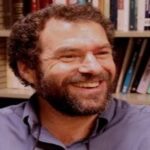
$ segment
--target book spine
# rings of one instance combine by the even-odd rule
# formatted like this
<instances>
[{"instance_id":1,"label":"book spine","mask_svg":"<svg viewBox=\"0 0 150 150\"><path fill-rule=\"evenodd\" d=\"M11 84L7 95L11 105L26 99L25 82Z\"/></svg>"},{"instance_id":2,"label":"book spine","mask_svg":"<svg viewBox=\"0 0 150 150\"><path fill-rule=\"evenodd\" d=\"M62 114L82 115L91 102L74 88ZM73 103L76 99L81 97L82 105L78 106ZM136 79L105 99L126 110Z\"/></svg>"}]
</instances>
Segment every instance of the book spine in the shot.
<instances>
[{"instance_id":1,"label":"book spine","mask_svg":"<svg viewBox=\"0 0 150 150\"><path fill-rule=\"evenodd\" d=\"M117 14L118 12L117 21L117 30L124 31L128 31L129 29L129 0L118 0L118 5Z\"/></svg>"},{"instance_id":2,"label":"book spine","mask_svg":"<svg viewBox=\"0 0 150 150\"><path fill-rule=\"evenodd\" d=\"M23 1L21 0L14 0L13 3L13 22L17 21L17 20L23 16Z\"/></svg>"},{"instance_id":3,"label":"book spine","mask_svg":"<svg viewBox=\"0 0 150 150\"><path fill-rule=\"evenodd\" d=\"M127 93L130 85L133 74L134 68L138 54L138 51L135 50L132 58L130 59L132 59L126 74L125 77L122 89L122 93Z\"/></svg>"},{"instance_id":4,"label":"book spine","mask_svg":"<svg viewBox=\"0 0 150 150\"><path fill-rule=\"evenodd\" d=\"M138 57L137 60L135 67L135 68L131 82L130 86L131 85L129 88L130 93L131 92L135 92L136 91L132 91L132 89L133 83L135 79L138 72L138 68L140 67L140 64L142 60L144 54L144 50L145 51L148 40L149 39L144 39L142 43L141 49Z\"/></svg>"},{"instance_id":5,"label":"book spine","mask_svg":"<svg viewBox=\"0 0 150 150\"><path fill-rule=\"evenodd\" d=\"M145 0L137 0L137 6L138 4L137 9L137 30L140 31L144 31L144 25L145 11Z\"/></svg>"},{"instance_id":6,"label":"book spine","mask_svg":"<svg viewBox=\"0 0 150 150\"><path fill-rule=\"evenodd\" d=\"M34 12L40 9L39 2L39 0L32 0L31 3L31 12Z\"/></svg>"},{"instance_id":7,"label":"book spine","mask_svg":"<svg viewBox=\"0 0 150 150\"><path fill-rule=\"evenodd\" d=\"M116 89L116 93L120 93L120 92L122 85L123 80L125 73L126 72L130 57L132 53L133 48L132 50L133 44L133 38L130 38L128 44L125 56L123 62L122 69L121 69L118 81Z\"/></svg>"},{"instance_id":8,"label":"book spine","mask_svg":"<svg viewBox=\"0 0 150 150\"><path fill-rule=\"evenodd\" d=\"M150 57L148 61L148 62L144 71L141 79L137 89L137 92L142 94L146 94L150 81Z\"/></svg>"},{"instance_id":9,"label":"book spine","mask_svg":"<svg viewBox=\"0 0 150 150\"><path fill-rule=\"evenodd\" d=\"M149 82L148 91L147 89L147 94L150 94L150 84Z\"/></svg>"},{"instance_id":10,"label":"book spine","mask_svg":"<svg viewBox=\"0 0 150 150\"><path fill-rule=\"evenodd\" d=\"M148 0L146 0L145 7L145 19L144 30L150 30L150 1Z\"/></svg>"},{"instance_id":11,"label":"book spine","mask_svg":"<svg viewBox=\"0 0 150 150\"><path fill-rule=\"evenodd\" d=\"M110 3L110 19L113 24L115 28L116 30L117 28L117 13L118 15L117 10L117 0L111 0Z\"/></svg>"},{"instance_id":12,"label":"book spine","mask_svg":"<svg viewBox=\"0 0 150 150\"><path fill-rule=\"evenodd\" d=\"M92 0L92 6L97 7L95 8L99 8L99 5L100 1L98 0Z\"/></svg>"},{"instance_id":13,"label":"book spine","mask_svg":"<svg viewBox=\"0 0 150 150\"><path fill-rule=\"evenodd\" d=\"M31 12L31 3L32 5L31 0L23 0L23 15L25 16Z\"/></svg>"},{"instance_id":14,"label":"book spine","mask_svg":"<svg viewBox=\"0 0 150 150\"><path fill-rule=\"evenodd\" d=\"M0 88L6 88L6 64L7 60L6 55L6 41L2 38L0 38L0 44L1 42L0 47Z\"/></svg>"},{"instance_id":15,"label":"book spine","mask_svg":"<svg viewBox=\"0 0 150 150\"><path fill-rule=\"evenodd\" d=\"M39 5L40 9L41 9L48 6L48 5L52 3L52 0L51 1L49 0L39 0L39 3L40 7Z\"/></svg>"},{"instance_id":16,"label":"book spine","mask_svg":"<svg viewBox=\"0 0 150 150\"><path fill-rule=\"evenodd\" d=\"M10 29L13 23L13 11L12 7L13 9L12 0L3 0L3 4L4 16L4 23L5 29Z\"/></svg>"},{"instance_id":17,"label":"book spine","mask_svg":"<svg viewBox=\"0 0 150 150\"><path fill-rule=\"evenodd\" d=\"M67 5L76 4L77 4L78 0L66 0Z\"/></svg>"},{"instance_id":18,"label":"book spine","mask_svg":"<svg viewBox=\"0 0 150 150\"><path fill-rule=\"evenodd\" d=\"M137 89L138 86L141 79L142 75L144 71L149 58L148 52L149 54L150 45L149 40L148 40L144 53L141 59L140 65L139 66L134 80L132 86L131 91L132 93L136 93Z\"/></svg>"},{"instance_id":19,"label":"book spine","mask_svg":"<svg viewBox=\"0 0 150 150\"><path fill-rule=\"evenodd\" d=\"M105 0L104 3L104 14L106 18L110 18L110 0Z\"/></svg>"},{"instance_id":20,"label":"book spine","mask_svg":"<svg viewBox=\"0 0 150 150\"><path fill-rule=\"evenodd\" d=\"M77 3L81 5L84 5L88 3L88 0L78 0L78 2Z\"/></svg>"},{"instance_id":21,"label":"book spine","mask_svg":"<svg viewBox=\"0 0 150 150\"><path fill-rule=\"evenodd\" d=\"M130 5L129 14L129 30L137 30L137 1L135 0L130 0L129 4L130 2L129 7Z\"/></svg>"},{"instance_id":22,"label":"book spine","mask_svg":"<svg viewBox=\"0 0 150 150\"><path fill-rule=\"evenodd\" d=\"M67 1L65 0L53 0L53 4L67 4Z\"/></svg>"},{"instance_id":23,"label":"book spine","mask_svg":"<svg viewBox=\"0 0 150 150\"><path fill-rule=\"evenodd\" d=\"M3 1L1 0L0 3L0 29L4 29L4 18L3 5Z\"/></svg>"}]
</instances>

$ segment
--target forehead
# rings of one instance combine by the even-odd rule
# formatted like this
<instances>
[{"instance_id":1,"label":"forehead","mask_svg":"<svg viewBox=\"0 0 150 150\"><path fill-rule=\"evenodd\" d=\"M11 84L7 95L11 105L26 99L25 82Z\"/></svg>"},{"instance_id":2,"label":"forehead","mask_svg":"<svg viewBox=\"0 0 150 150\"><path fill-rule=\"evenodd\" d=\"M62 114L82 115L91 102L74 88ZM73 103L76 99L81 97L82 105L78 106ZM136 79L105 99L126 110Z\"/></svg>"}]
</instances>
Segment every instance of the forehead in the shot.
<instances>
[{"instance_id":1,"label":"forehead","mask_svg":"<svg viewBox=\"0 0 150 150\"><path fill-rule=\"evenodd\" d=\"M81 46L79 45L90 46L87 44L93 43L97 44L104 43L108 43L108 39L107 37L104 29L100 24L90 21L83 22L83 21L74 22L70 22L62 20L54 19L50 19L45 25L45 27L41 33L40 34L40 43L42 47L45 47L53 49L57 48L57 46L74 46L72 45Z\"/></svg>"}]
</instances>

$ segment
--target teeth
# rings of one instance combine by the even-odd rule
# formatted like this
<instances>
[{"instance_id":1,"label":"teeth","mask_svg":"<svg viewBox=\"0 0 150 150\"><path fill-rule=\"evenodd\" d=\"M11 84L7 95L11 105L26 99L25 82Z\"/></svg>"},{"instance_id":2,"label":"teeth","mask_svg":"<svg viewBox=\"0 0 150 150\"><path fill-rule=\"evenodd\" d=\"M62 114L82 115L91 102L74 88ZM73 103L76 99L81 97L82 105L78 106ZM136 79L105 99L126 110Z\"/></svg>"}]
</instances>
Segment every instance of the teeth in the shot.
<instances>
[{"instance_id":1,"label":"teeth","mask_svg":"<svg viewBox=\"0 0 150 150\"><path fill-rule=\"evenodd\" d=\"M85 82L87 83L83 82L81 83L76 83L75 86L85 88L93 88L98 87L99 83L100 82L87 82L89 83Z\"/></svg>"}]
</instances>

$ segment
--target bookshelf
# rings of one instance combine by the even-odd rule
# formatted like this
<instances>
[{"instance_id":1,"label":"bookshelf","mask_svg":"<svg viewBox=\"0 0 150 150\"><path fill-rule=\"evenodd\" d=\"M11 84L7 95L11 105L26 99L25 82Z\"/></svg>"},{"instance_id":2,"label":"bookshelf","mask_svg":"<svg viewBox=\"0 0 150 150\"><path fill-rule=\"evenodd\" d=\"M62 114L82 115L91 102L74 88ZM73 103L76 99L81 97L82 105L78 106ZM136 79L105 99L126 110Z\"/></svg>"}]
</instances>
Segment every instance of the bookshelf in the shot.
<instances>
[{"instance_id":1,"label":"bookshelf","mask_svg":"<svg viewBox=\"0 0 150 150\"><path fill-rule=\"evenodd\" d=\"M3 88L1 89L0 90L0 98L7 98L23 99L27 99L34 93L32 92L34 91L25 89L9 88ZM128 94L114 93L114 97L122 99L134 104L143 104L150 105L150 95L146 94L129 93ZM150 32L148 31L142 32L134 31L126 32L116 31L115 34L115 38L129 38L127 39L134 38L140 38L138 37L145 38L150 38ZM10 33L10 30L0 30L0 38L5 38L9 37Z\"/></svg>"},{"instance_id":2,"label":"bookshelf","mask_svg":"<svg viewBox=\"0 0 150 150\"><path fill-rule=\"evenodd\" d=\"M14 99L12 98L19 99L27 99L32 95L33 91L31 90L23 89L11 88L7 88L7 85L5 89L5 87L0 89L0 98L7 98ZM113 95L118 98L122 99L127 100L131 103L136 104L143 104L150 105L150 94L139 94L135 93L121 94L119 91L118 93L114 93ZM118 39L128 39L129 42L132 39L141 38L145 38L150 39L150 30L148 31L139 31L133 30L135 31L116 31L115 34L115 38ZM1 29L0 32L0 38L5 38L6 40L6 42L10 34L10 30L8 29ZM113 13L117 13L117 9L114 9L116 10L110 8L110 13L109 15ZM109 2L109 4L103 4L106 5L107 12L108 14L108 6L111 6L111 0ZM95 5L97 7L98 0L97 3L92 4ZM104 12L104 9L102 8L100 8L102 12L102 9ZM27 10L27 12L30 12L32 10ZM21 0L18 2L22 3L22 1ZM29 6L27 5L29 4L25 3L26 6ZM23 2L28 2L24 0L23 0ZM39 0L42 2L45 0ZM112 6L117 6L116 4ZM6 63L7 65L7 61L6 59ZM144 3L142 1L140 2ZM141 5L145 6L143 4ZM109 17L111 18L110 15ZM130 0L126 0L128 1ZM46 5L45 3L44 5ZM33 11L35 11L34 9ZM125 13L127 13L126 11ZM122 17L121 18L122 20Z\"/></svg>"}]
</instances>

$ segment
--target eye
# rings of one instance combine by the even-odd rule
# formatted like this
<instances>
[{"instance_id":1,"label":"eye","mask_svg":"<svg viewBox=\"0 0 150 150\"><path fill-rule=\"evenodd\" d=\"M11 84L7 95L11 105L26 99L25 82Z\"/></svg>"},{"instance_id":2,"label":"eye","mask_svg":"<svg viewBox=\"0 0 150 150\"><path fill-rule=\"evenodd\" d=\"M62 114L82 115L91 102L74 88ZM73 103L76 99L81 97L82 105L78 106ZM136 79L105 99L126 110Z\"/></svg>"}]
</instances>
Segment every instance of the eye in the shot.
<instances>
[{"instance_id":1,"label":"eye","mask_svg":"<svg viewBox=\"0 0 150 150\"><path fill-rule=\"evenodd\" d=\"M96 57L104 58L112 55L112 53L110 49L103 49L99 50L96 54L95 52Z\"/></svg>"},{"instance_id":2,"label":"eye","mask_svg":"<svg viewBox=\"0 0 150 150\"><path fill-rule=\"evenodd\" d=\"M79 57L79 56L71 54L67 54L69 55L64 55L60 57L60 60L64 62L69 62L76 61Z\"/></svg>"}]
</instances>

